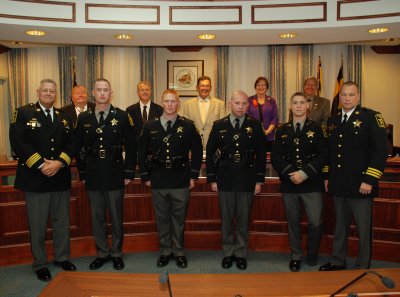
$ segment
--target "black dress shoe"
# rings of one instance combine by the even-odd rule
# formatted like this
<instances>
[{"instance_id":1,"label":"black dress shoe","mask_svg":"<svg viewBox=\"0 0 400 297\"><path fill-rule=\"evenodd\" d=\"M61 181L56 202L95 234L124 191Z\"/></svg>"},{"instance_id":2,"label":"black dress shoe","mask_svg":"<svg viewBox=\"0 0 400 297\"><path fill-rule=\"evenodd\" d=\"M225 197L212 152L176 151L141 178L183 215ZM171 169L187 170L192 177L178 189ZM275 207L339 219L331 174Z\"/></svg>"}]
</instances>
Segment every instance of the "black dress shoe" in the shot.
<instances>
[{"instance_id":1,"label":"black dress shoe","mask_svg":"<svg viewBox=\"0 0 400 297\"><path fill-rule=\"evenodd\" d=\"M176 263L178 267L182 268L186 268L187 266L187 260L185 256L176 256Z\"/></svg>"},{"instance_id":2,"label":"black dress shoe","mask_svg":"<svg viewBox=\"0 0 400 297\"><path fill-rule=\"evenodd\" d=\"M41 268L35 271L38 279L42 281L43 281L47 282L51 280L51 275L49 271L46 267L42 268Z\"/></svg>"},{"instance_id":3,"label":"black dress shoe","mask_svg":"<svg viewBox=\"0 0 400 297\"><path fill-rule=\"evenodd\" d=\"M160 255L157 261L157 267L161 267L160 268L165 266L169 263L170 255Z\"/></svg>"},{"instance_id":4,"label":"black dress shoe","mask_svg":"<svg viewBox=\"0 0 400 297\"><path fill-rule=\"evenodd\" d=\"M54 261L54 264L59 267L60 267L65 271L73 271L77 270L76 266L70 261L69 260L65 260L65 261L58 262L60 261Z\"/></svg>"},{"instance_id":5,"label":"black dress shoe","mask_svg":"<svg viewBox=\"0 0 400 297\"><path fill-rule=\"evenodd\" d=\"M325 264L321 266L320 265L319 271L330 271L343 270L347 267L344 265L342 266L336 265L330 262L329 262Z\"/></svg>"},{"instance_id":6,"label":"black dress shoe","mask_svg":"<svg viewBox=\"0 0 400 297\"><path fill-rule=\"evenodd\" d=\"M227 256L229 257L224 257L222 261L222 266L224 269L228 269L232 267L234 258L233 256Z\"/></svg>"},{"instance_id":7,"label":"black dress shoe","mask_svg":"<svg viewBox=\"0 0 400 297\"><path fill-rule=\"evenodd\" d=\"M105 258L101 257L97 257L94 261L92 261L89 267L90 270L96 270L103 266L104 264L105 263L109 261L110 259L110 257Z\"/></svg>"},{"instance_id":8,"label":"black dress shoe","mask_svg":"<svg viewBox=\"0 0 400 297\"><path fill-rule=\"evenodd\" d=\"M124 267L125 266L123 261L121 257L112 257L113 266L115 270L122 270Z\"/></svg>"},{"instance_id":9,"label":"black dress shoe","mask_svg":"<svg viewBox=\"0 0 400 297\"><path fill-rule=\"evenodd\" d=\"M236 257L236 265L238 269L242 270L246 270L247 268L247 262L246 258Z\"/></svg>"},{"instance_id":10,"label":"black dress shoe","mask_svg":"<svg viewBox=\"0 0 400 297\"><path fill-rule=\"evenodd\" d=\"M291 260L289 264L289 268L292 272L296 272L300 271L300 267L301 261L299 260Z\"/></svg>"}]
</instances>

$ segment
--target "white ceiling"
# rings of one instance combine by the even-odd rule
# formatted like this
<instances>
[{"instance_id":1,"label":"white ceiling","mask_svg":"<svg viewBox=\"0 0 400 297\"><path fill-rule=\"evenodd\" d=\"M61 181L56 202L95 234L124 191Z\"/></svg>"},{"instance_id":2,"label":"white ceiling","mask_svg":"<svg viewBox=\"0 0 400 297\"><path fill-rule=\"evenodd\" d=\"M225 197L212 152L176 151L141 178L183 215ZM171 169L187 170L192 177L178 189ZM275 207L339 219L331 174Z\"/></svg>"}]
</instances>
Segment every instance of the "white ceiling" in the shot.
<instances>
[{"instance_id":1,"label":"white ceiling","mask_svg":"<svg viewBox=\"0 0 400 297\"><path fill-rule=\"evenodd\" d=\"M85 3L91 1L83 0L81 1L67 1L76 5L76 22L61 22L47 21L17 17L0 17L0 43L8 47L23 47L61 45L99 45L122 46L200 46L235 45L292 44L310 44L342 43L365 44L396 45L400 43L400 16L380 17L375 17L345 21L336 21L337 0L326 0L327 10L327 19L322 22L288 23L283 22L279 24L252 24L250 18L251 11L249 7L256 4L279 5L306 3L320 3L325 1L308 0L278 1L280 0L252 1L194 1L145 1L120 1L104 0L94 1L98 3L111 3L119 5L135 4L160 5L160 23L152 26L117 24L88 24L85 19ZM171 18L168 13L170 5L222 6L230 5L242 6L242 23L234 25L198 25L200 24L173 26L168 22ZM400 0L380 0L361 3L364 7L373 2L381 2L385 5L392 5L386 9L394 10L400 15ZM34 37L24 34L27 29L38 29L47 32L46 36ZM212 33L216 35L217 39L205 41L197 39L196 36L203 33ZM387 27L390 31L380 34L369 34L367 30L375 27ZM135 37L130 40L117 40L113 36L119 33L130 34ZM293 32L297 33L297 37L292 39L281 39L279 33ZM0 15L3 6L10 11L12 7L10 1L0 0ZM11 44L12 41L21 41L22 45ZM29 9L35 8L34 3L26 3L30 5ZM38 6L40 10L43 14L43 7ZM31 12L23 11L24 16ZM375 14L375 10L367 13ZM36 16L33 11L31 16ZM15 12L9 14L15 16ZM18 2L26 2L22 0Z\"/></svg>"}]
</instances>

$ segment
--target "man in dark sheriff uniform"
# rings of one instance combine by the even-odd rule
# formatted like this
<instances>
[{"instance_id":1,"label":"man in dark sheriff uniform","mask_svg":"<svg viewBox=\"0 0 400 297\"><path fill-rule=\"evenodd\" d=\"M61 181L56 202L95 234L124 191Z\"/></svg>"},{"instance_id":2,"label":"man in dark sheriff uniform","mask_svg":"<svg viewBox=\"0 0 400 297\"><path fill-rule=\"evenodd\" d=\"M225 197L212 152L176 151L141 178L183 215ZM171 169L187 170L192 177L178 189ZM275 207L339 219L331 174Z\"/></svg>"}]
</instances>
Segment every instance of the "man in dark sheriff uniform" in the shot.
<instances>
[{"instance_id":1,"label":"man in dark sheriff uniform","mask_svg":"<svg viewBox=\"0 0 400 297\"><path fill-rule=\"evenodd\" d=\"M266 160L265 151L265 139L261 123L246 114L248 107L248 96L242 91L237 91L232 94L230 103L231 109L231 114L224 118L214 122L206 148L206 164L207 180L213 191L218 192L221 215L222 241L224 256L221 266L226 269L230 268L235 260L238 269L245 270L247 265L248 228L253 196L258 194L265 181ZM236 219L236 233L234 229L234 219Z\"/></svg>"},{"instance_id":2,"label":"man in dark sheriff uniform","mask_svg":"<svg viewBox=\"0 0 400 297\"><path fill-rule=\"evenodd\" d=\"M289 269L294 272L299 271L303 254L302 247L302 229L301 225L302 211L301 203L303 204L308 220L307 264L313 266L317 264L317 258L322 232L322 217L324 182L322 171L327 171L327 161L328 153L327 140L320 125L306 117L309 105L303 93L296 93L291 97L290 108L293 116L291 120L277 129L271 155L271 164L279 174L281 182L280 191L281 189L288 225L288 233L291 252L291 260L289 264Z\"/></svg>"},{"instance_id":3,"label":"man in dark sheriff uniform","mask_svg":"<svg viewBox=\"0 0 400 297\"><path fill-rule=\"evenodd\" d=\"M44 79L40 83L37 93L39 100L36 104L31 103L16 110L11 121L10 132L10 141L12 149L18 157L18 166L14 187L25 192L31 241L31 247L34 260L32 267L41 281L51 281L51 275L46 266L46 253L45 240L47 224L49 213L51 218L54 249L54 264L67 271L76 270L75 265L68 260L70 253L69 229L70 223L69 209L71 178L69 165L74 154L73 126L66 114L53 106L56 98L56 83L50 79Z\"/></svg>"},{"instance_id":4,"label":"man in dark sheriff uniform","mask_svg":"<svg viewBox=\"0 0 400 297\"><path fill-rule=\"evenodd\" d=\"M129 106L126 110L130 115L134 122L136 136L138 140L143 130L143 126L150 120L157 119L161 116L163 112L163 108L159 105L151 101L151 94L152 94L150 82L146 81L140 81L137 85L137 94L139 98L139 102Z\"/></svg>"},{"instance_id":5,"label":"man in dark sheriff uniform","mask_svg":"<svg viewBox=\"0 0 400 297\"><path fill-rule=\"evenodd\" d=\"M142 181L151 188L158 232L161 254L157 261L157 267L163 267L167 265L171 256L175 255L177 267L187 268L187 259L184 253L184 223L188 207L190 191L195 185L195 181L198 177L202 159L202 145L201 138L193 122L178 115L179 97L175 90L165 90L162 96L163 115L159 119L148 122L145 126L139 142L139 162Z\"/></svg>"},{"instance_id":6,"label":"man in dark sheriff uniform","mask_svg":"<svg viewBox=\"0 0 400 297\"><path fill-rule=\"evenodd\" d=\"M358 257L355 264L355 268L369 269L370 264L372 245L372 213L373 199L378 193L378 182L383 173L388 153L386 135L386 127L382 114L367 108L363 108L358 105L360 100L359 89L358 85L353 82L347 82L342 85L338 98L343 108L336 114L328 119L329 162L329 178L326 182L326 187L333 197L334 202L336 223L333 246L333 253L330 261L320 267L320 271L340 270L346 268L346 258L349 229L353 217L355 222L357 233L359 237L358 250Z\"/></svg>"},{"instance_id":7,"label":"man in dark sheriff uniform","mask_svg":"<svg viewBox=\"0 0 400 297\"><path fill-rule=\"evenodd\" d=\"M77 162L80 179L85 182L85 186L88 193L91 209L93 233L97 251L97 258L90 264L89 269L94 270L102 267L105 262L112 260L114 269L119 270L124 269L124 263L122 257L123 229L123 208L124 188L134 178L136 158L137 143L134 131L133 122L128 113L115 107L110 104L112 93L111 86L108 80L102 78L96 81L92 92L96 103L94 113L90 110L79 114L76 130L76 135L78 150ZM106 223L106 214L107 208L111 219L112 246L109 248Z\"/></svg>"}]
</instances>

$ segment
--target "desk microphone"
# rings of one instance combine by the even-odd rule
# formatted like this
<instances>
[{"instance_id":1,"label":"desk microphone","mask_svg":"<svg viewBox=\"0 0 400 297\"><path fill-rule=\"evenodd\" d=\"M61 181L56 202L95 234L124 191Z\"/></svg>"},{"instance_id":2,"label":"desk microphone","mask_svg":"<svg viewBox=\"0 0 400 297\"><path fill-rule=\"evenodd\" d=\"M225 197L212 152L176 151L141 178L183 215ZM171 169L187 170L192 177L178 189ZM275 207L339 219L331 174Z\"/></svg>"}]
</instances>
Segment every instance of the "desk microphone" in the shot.
<instances>
[{"instance_id":1,"label":"desk microphone","mask_svg":"<svg viewBox=\"0 0 400 297\"><path fill-rule=\"evenodd\" d=\"M376 272L372 270L367 270L369 271L366 271L359 276L348 283L332 294L331 293L330 297L334 297L335 296L350 286L370 273L375 275L379 277L381 280L381 281L387 288L392 289L395 287L395 284L393 280ZM349 297L354 296L358 296L353 294L355 293L352 293L348 295Z\"/></svg>"},{"instance_id":2,"label":"desk microphone","mask_svg":"<svg viewBox=\"0 0 400 297\"><path fill-rule=\"evenodd\" d=\"M174 297L172 296L172 292L169 278L167 270L165 268L165 271L160 274L159 281L162 285L163 284L167 283L168 288L170 297Z\"/></svg>"}]
</instances>

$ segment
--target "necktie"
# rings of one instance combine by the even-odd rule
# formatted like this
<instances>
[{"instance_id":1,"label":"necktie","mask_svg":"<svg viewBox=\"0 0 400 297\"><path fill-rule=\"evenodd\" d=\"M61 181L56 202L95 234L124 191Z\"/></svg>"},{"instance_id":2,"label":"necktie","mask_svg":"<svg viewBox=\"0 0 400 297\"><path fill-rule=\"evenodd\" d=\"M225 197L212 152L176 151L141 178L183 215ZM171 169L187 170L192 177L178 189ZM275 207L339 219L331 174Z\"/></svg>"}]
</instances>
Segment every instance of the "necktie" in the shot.
<instances>
[{"instance_id":1,"label":"necktie","mask_svg":"<svg viewBox=\"0 0 400 297\"><path fill-rule=\"evenodd\" d=\"M201 119L203 124L205 123L206 115L206 101L204 100L199 101L201 102L200 107L200 111Z\"/></svg>"},{"instance_id":2,"label":"necktie","mask_svg":"<svg viewBox=\"0 0 400 297\"><path fill-rule=\"evenodd\" d=\"M340 126L343 128L346 124L347 122L347 114L344 114L343 119Z\"/></svg>"},{"instance_id":3,"label":"necktie","mask_svg":"<svg viewBox=\"0 0 400 297\"><path fill-rule=\"evenodd\" d=\"M300 127L300 123L298 123L300 122L296 123L296 127L295 132L296 134L300 134L301 130Z\"/></svg>"},{"instance_id":4,"label":"necktie","mask_svg":"<svg viewBox=\"0 0 400 297\"><path fill-rule=\"evenodd\" d=\"M172 130L172 125L171 127L172 121L170 120L167 121L167 126L166 130L167 134L171 134Z\"/></svg>"},{"instance_id":5,"label":"necktie","mask_svg":"<svg viewBox=\"0 0 400 297\"><path fill-rule=\"evenodd\" d=\"M84 108L82 107L77 107L78 111L79 114L84 111Z\"/></svg>"},{"instance_id":6,"label":"necktie","mask_svg":"<svg viewBox=\"0 0 400 297\"><path fill-rule=\"evenodd\" d=\"M235 130L238 131L240 130L240 120L241 119L237 118L234 120L236 121L235 126Z\"/></svg>"},{"instance_id":7,"label":"necktie","mask_svg":"<svg viewBox=\"0 0 400 297\"><path fill-rule=\"evenodd\" d=\"M99 125L102 126L105 124L104 113L104 111L101 111L99 112L100 116L99 121Z\"/></svg>"},{"instance_id":8,"label":"necktie","mask_svg":"<svg viewBox=\"0 0 400 297\"><path fill-rule=\"evenodd\" d=\"M50 112L50 110L48 109L44 110L46 111L46 120L47 124L51 125L52 123L52 118Z\"/></svg>"},{"instance_id":9,"label":"necktie","mask_svg":"<svg viewBox=\"0 0 400 297\"><path fill-rule=\"evenodd\" d=\"M147 105L143 106L143 113L142 115L144 125L146 123L147 123L148 116L147 113L147 106L145 106Z\"/></svg>"}]
</instances>

